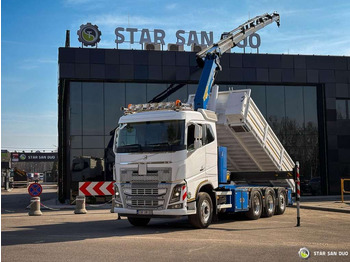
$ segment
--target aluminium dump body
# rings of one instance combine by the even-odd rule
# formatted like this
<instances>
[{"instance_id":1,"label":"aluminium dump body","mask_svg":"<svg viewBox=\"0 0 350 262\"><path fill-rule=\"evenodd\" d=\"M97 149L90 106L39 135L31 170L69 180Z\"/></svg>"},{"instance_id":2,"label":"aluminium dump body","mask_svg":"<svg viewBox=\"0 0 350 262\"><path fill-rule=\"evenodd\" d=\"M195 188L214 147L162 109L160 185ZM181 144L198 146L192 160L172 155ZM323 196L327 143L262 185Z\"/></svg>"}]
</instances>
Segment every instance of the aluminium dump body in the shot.
<instances>
[{"instance_id":1,"label":"aluminium dump body","mask_svg":"<svg viewBox=\"0 0 350 262\"><path fill-rule=\"evenodd\" d=\"M218 116L217 128L218 142L222 146L228 147L228 169L233 172L246 171L292 171L294 167L294 163L273 131L259 110L250 96L250 90L234 90L236 91L219 92L217 98L215 111Z\"/></svg>"},{"instance_id":2,"label":"aluminium dump body","mask_svg":"<svg viewBox=\"0 0 350 262\"><path fill-rule=\"evenodd\" d=\"M229 171L234 172L286 171L292 171L294 167L293 161L259 110L250 96L250 89L240 90L234 90L215 93L214 88L210 100L214 99L216 101L210 101L208 109L214 111L218 117L217 126L218 145L227 147L227 167ZM189 99L190 104L193 99L192 94Z\"/></svg>"}]
</instances>

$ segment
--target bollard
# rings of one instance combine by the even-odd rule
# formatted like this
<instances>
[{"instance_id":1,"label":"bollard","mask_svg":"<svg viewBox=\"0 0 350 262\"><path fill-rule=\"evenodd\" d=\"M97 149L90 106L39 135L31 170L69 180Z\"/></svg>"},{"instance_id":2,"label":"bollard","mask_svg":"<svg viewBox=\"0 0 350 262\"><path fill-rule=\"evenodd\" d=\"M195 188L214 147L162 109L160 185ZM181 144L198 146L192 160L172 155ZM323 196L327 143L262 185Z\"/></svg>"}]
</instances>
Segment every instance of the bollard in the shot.
<instances>
[{"instance_id":1,"label":"bollard","mask_svg":"<svg viewBox=\"0 0 350 262\"><path fill-rule=\"evenodd\" d=\"M110 213L114 213L115 202L115 198L113 196L112 198L112 206L110 212Z\"/></svg>"},{"instance_id":2,"label":"bollard","mask_svg":"<svg viewBox=\"0 0 350 262\"><path fill-rule=\"evenodd\" d=\"M300 166L298 161L296 161L296 195L297 213L297 225L295 226L299 227L300 225L300 179L299 168Z\"/></svg>"},{"instance_id":3,"label":"bollard","mask_svg":"<svg viewBox=\"0 0 350 262\"><path fill-rule=\"evenodd\" d=\"M85 196L77 196L76 199L76 207L74 213L77 214L86 214L87 212L86 208L85 207Z\"/></svg>"},{"instance_id":4,"label":"bollard","mask_svg":"<svg viewBox=\"0 0 350 262\"><path fill-rule=\"evenodd\" d=\"M40 197L32 197L30 207L29 216L41 216L42 214L41 210L40 209Z\"/></svg>"}]
</instances>

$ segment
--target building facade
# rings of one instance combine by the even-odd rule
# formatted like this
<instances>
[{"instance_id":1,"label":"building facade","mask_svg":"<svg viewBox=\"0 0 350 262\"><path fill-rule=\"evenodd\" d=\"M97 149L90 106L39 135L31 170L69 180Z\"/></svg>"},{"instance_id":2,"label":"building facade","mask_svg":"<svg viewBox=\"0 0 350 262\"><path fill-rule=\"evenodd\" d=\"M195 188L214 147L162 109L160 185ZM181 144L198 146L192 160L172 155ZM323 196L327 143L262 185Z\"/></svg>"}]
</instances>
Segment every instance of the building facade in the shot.
<instances>
[{"instance_id":1,"label":"building facade","mask_svg":"<svg viewBox=\"0 0 350 262\"><path fill-rule=\"evenodd\" d=\"M59 198L63 202L77 194L79 181L93 181L112 180L113 153L111 149L114 130L122 113L120 107L133 103L145 103L172 85L183 85L180 89L169 97L169 101L179 100L186 101L189 94L195 93L201 70L196 64L195 53L190 52L129 50L86 48L59 48ZM215 83L220 86L220 90L251 88L253 99L293 159L300 161L302 179L306 181L319 177L322 194L340 194L340 177L350 177L350 57L320 56L253 54L239 54L233 53L224 55L221 59L222 70L218 75Z\"/></svg>"}]
</instances>

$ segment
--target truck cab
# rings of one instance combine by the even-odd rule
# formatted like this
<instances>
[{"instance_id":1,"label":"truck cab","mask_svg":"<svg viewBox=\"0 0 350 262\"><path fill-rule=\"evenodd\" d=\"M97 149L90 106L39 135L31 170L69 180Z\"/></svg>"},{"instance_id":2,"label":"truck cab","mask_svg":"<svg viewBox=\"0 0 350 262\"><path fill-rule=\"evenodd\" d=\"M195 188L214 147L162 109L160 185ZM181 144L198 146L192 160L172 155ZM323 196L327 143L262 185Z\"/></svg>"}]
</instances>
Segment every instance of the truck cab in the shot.
<instances>
[{"instance_id":1,"label":"truck cab","mask_svg":"<svg viewBox=\"0 0 350 262\"><path fill-rule=\"evenodd\" d=\"M214 113L207 110L194 111L177 103L169 103L145 104L141 107L150 107L150 110L134 113L131 108L130 113L120 118L119 127L116 133L114 151L116 156L115 169L115 190L116 194L115 203L115 212L128 217L131 224L138 224L147 221L149 216L179 216L196 214L196 198L201 189L206 188L209 193L218 186L217 163L217 144L215 123L216 119ZM152 106L158 109L151 110Z\"/></svg>"}]
</instances>

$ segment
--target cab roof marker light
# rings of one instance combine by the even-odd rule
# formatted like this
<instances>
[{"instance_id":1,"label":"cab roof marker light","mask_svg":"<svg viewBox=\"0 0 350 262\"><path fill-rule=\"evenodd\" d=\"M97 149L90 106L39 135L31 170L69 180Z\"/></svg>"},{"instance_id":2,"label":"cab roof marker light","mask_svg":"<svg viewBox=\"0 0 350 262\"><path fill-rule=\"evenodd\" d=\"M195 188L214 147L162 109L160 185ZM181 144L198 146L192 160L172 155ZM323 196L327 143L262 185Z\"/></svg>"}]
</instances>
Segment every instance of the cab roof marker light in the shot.
<instances>
[{"instance_id":1,"label":"cab roof marker light","mask_svg":"<svg viewBox=\"0 0 350 262\"><path fill-rule=\"evenodd\" d=\"M188 104L184 104L180 101L182 100L177 100L174 102L163 102L155 103L135 104L130 104L126 107L121 107L121 110L124 111L124 115L131 114L138 112L146 111L163 110L177 110L175 111L184 110L192 110L192 105Z\"/></svg>"}]
</instances>

